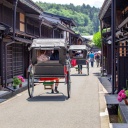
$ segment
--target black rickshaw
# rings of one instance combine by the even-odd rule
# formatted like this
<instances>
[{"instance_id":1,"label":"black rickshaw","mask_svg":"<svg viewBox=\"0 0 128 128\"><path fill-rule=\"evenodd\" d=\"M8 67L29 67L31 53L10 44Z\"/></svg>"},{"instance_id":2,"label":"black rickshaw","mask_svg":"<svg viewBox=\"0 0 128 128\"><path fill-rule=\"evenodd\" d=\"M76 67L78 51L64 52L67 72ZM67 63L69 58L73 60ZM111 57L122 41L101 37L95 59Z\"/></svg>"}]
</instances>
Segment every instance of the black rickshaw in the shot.
<instances>
[{"instance_id":1,"label":"black rickshaw","mask_svg":"<svg viewBox=\"0 0 128 128\"><path fill-rule=\"evenodd\" d=\"M47 84L52 86L53 83L49 81L58 78L64 78L64 81L58 83L65 83L67 86L67 94L69 99L70 97L71 86L70 71L70 64L69 57L67 57L68 50L67 49L67 42L63 39L34 39L32 44L31 45L29 49L30 51L30 55L31 65L29 66L28 75L28 93L31 99L32 96L33 98L34 88L35 83L43 83L46 88ZM51 52L49 51L58 50L59 52L59 60L54 61L50 60L43 62L38 63L37 60L37 52L40 50L45 50L49 53Z\"/></svg>"},{"instance_id":2,"label":"black rickshaw","mask_svg":"<svg viewBox=\"0 0 128 128\"><path fill-rule=\"evenodd\" d=\"M69 54L71 61L72 67L76 66L77 65L77 66L80 65L86 65L87 71L87 75L89 75L89 69L88 54L88 50L86 46L84 45L70 45L69 50ZM80 71L79 68L80 67L76 67L77 71L78 70L78 74L80 74L80 72L79 71Z\"/></svg>"}]
</instances>

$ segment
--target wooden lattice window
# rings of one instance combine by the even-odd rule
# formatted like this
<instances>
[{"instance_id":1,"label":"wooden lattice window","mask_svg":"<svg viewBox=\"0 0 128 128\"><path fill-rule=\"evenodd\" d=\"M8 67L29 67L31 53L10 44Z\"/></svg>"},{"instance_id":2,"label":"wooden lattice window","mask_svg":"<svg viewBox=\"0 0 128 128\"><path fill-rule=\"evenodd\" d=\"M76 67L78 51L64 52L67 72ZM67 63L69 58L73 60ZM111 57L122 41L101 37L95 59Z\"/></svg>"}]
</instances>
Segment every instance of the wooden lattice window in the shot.
<instances>
[{"instance_id":1,"label":"wooden lattice window","mask_svg":"<svg viewBox=\"0 0 128 128\"><path fill-rule=\"evenodd\" d=\"M23 48L22 44L17 44L19 43L7 46L7 79L10 79L14 77L12 76L23 75Z\"/></svg>"},{"instance_id":2,"label":"wooden lattice window","mask_svg":"<svg viewBox=\"0 0 128 128\"><path fill-rule=\"evenodd\" d=\"M128 42L127 41L123 41L119 43L119 55L120 57L124 57L128 56Z\"/></svg>"}]
</instances>

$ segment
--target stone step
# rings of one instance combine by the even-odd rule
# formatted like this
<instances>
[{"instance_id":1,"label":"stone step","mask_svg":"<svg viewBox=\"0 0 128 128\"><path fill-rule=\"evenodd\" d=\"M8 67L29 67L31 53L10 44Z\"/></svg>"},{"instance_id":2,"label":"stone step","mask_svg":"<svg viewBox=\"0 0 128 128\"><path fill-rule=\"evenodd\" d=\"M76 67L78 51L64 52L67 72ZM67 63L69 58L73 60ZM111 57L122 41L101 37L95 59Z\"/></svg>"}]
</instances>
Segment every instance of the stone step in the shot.
<instances>
[{"instance_id":1,"label":"stone step","mask_svg":"<svg viewBox=\"0 0 128 128\"><path fill-rule=\"evenodd\" d=\"M119 104L119 101L117 99L117 94L113 95L105 95L106 103L107 104L111 105L118 104Z\"/></svg>"},{"instance_id":2,"label":"stone step","mask_svg":"<svg viewBox=\"0 0 128 128\"><path fill-rule=\"evenodd\" d=\"M111 128L128 128L128 124L126 123L110 123L109 126Z\"/></svg>"},{"instance_id":3,"label":"stone step","mask_svg":"<svg viewBox=\"0 0 128 128\"><path fill-rule=\"evenodd\" d=\"M5 99L0 99L0 103L1 103L7 100Z\"/></svg>"}]
</instances>

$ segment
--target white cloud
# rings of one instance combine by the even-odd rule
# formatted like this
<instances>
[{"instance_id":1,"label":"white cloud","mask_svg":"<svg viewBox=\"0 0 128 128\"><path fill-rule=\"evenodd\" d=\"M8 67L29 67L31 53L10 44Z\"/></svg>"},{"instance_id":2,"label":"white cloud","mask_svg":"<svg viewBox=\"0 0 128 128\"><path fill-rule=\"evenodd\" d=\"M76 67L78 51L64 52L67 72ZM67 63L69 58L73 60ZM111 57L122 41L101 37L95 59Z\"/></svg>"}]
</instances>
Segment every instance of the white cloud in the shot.
<instances>
[{"instance_id":1,"label":"white cloud","mask_svg":"<svg viewBox=\"0 0 128 128\"><path fill-rule=\"evenodd\" d=\"M64 1L60 0L54 0L54 3L53 0L33 0L34 2L39 1L50 3L63 4L68 4L73 3L75 5L82 5L84 2L85 5L89 4L90 6L101 7L104 1L105 0L79 0L81 1L77 0L62 0Z\"/></svg>"}]
</instances>

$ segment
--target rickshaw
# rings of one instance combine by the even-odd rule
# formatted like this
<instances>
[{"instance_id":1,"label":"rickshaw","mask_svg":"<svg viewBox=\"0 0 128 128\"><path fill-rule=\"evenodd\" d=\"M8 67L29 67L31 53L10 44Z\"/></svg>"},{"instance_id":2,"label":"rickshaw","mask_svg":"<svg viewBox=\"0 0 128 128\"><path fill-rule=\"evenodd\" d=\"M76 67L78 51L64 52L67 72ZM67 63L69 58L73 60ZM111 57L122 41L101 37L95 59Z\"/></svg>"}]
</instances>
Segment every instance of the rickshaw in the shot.
<instances>
[{"instance_id":1,"label":"rickshaw","mask_svg":"<svg viewBox=\"0 0 128 128\"><path fill-rule=\"evenodd\" d=\"M69 50L69 54L71 61L72 67L76 66L77 64L77 66L80 65L86 65L87 71L87 75L89 75L89 69L88 54L88 50L86 46L84 45L70 45ZM78 73L78 75L79 73L80 75L79 70L77 67ZM80 53L82 53L82 56L80 56ZM74 64L72 64L73 61ZM77 52L77 56L76 54Z\"/></svg>"},{"instance_id":2,"label":"rickshaw","mask_svg":"<svg viewBox=\"0 0 128 128\"><path fill-rule=\"evenodd\" d=\"M67 95L69 99L70 97L71 87L70 70L70 61L68 57L67 56L67 42L63 39L34 39L32 44L31 45L29 49L30 53L30 55L31 65L29 66L28 73L28 93L30 98L34 97L33 96L34 91L34 87L35 83L43 83L44 86L50 85L53 86L51 85L57 82L50 82L58 78L64 78L64 81L57 83L65 83L67 86ZM43 62L38 63L37 60L37 52L40 50L45 50L49 52L49 51L58 50L59 52L59 60L50 60Z\"/></svg>"}]
</instances>

